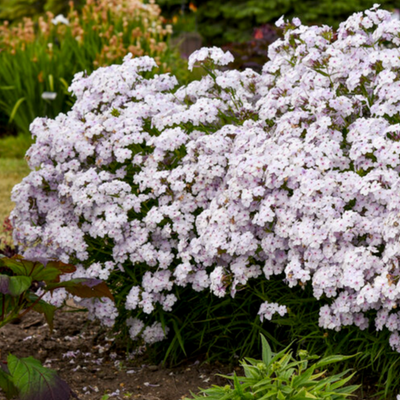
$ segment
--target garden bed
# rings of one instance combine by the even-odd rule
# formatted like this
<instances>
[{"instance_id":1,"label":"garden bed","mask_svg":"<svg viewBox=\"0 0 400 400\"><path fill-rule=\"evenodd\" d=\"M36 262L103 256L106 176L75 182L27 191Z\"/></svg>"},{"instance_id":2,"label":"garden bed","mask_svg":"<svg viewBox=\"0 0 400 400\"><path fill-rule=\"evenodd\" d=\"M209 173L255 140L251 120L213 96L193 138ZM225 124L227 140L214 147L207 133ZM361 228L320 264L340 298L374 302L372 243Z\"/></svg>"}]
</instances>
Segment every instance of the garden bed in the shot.
<instances>
[{"instance_id":1,"label":"garden bed","mask_svg":"<svg viewBox=\"0 0 400 400\"><path fill-rule=\"evenodd\" d=\"M128 360L125 351L118 347L115 342L106 338L105 332L98 323L88 321L86 313L59 312L55 319L55 328L52 334L42 317L34 314L27 316L17 323L8 325L0 331L0 353L3 360L9 351L19 357L35 356L46 365L56 370L82 400L94 400L111 398L118 399L177 400L189 396L191 391L198 392L198 388L205 388L215 384L225 384L225 380L215 374L229 372L227 368L221 365L207 365L195 360L174 368L164 368L150 363L146 357L137 355ZM0 391L0 400L4 399Z\"/></svg>"}]
</instances>

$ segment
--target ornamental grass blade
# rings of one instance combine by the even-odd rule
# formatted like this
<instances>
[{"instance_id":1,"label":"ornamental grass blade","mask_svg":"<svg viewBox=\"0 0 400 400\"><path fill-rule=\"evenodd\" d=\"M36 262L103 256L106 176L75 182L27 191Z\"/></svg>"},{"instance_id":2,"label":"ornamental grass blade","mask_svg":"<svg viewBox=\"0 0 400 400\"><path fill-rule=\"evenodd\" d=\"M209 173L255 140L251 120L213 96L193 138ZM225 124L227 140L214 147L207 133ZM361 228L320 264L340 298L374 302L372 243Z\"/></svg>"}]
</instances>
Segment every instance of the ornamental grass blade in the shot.
<instances>
[{"instance_id":1,"label":"ornamental grass blade","mask_svg":"<svg viewBox=\"0 0 400 400\"><path fill-rule=\"evenodd\" d=\"M347 360L355 356L356 356L356 354L354 355L346 356L338 355L334 355L326 357L321 360L315 364L315 369L320 368L325 366L328 365L346 360Z\"/></svg>"},{"instance_id":2,"label":"ornamental grass blade","mask_svg":"<svg viewBox=\"0 0 400 400\"><path fill-rule=\"evenodd\" d=\"M23 98L20 98L15 104L12 110L10 115L9 120L8 122L11 123L15 117L16 114L20 105L26 100L24 96Z\"/></svg>"},{"instance_id":3,"label":"ornamental grass blade","mask_svg":"<svg viewBox=\"0 0 400 400\"><path fill-rule=\"evenodd\" d=\"M8 363L8 367L14 384L18 391L20 400L70 400L71 391L68 385L53 370L43 367L40 362L32 357L24 358L20 359L10 354L7 359Z\"/></svg>"}]
</instances>

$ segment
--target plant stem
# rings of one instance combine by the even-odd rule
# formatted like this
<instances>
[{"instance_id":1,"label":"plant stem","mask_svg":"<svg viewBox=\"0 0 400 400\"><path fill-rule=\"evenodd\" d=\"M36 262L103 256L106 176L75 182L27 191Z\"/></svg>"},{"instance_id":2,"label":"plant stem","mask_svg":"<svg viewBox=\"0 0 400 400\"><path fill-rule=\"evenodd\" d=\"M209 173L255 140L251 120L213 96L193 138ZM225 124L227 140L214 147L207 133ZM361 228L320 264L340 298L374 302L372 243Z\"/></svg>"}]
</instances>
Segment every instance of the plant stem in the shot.
<instances>
[{"instance_id":1,"label":"plant stem","mask_svg":"<svg viewBox=\"0 0 400 400\"><path fill-rule=\"evenodd\" d=\"M16 317L21 318L30 311L31 311L36 304L38 304L38 303L46 293L44 293L39 297L26 309L20 314Z\"/></svg>"},{"instance_id":2,"label":"plant stem","mask_svg":"<svg viewBox=\"0 0 400 400\"><path fill-rule=\"evenodd\" d=\"M1 319L3 322L5 315L5 294L2 294L2 314Z\"/></svg>"}]
</instances>

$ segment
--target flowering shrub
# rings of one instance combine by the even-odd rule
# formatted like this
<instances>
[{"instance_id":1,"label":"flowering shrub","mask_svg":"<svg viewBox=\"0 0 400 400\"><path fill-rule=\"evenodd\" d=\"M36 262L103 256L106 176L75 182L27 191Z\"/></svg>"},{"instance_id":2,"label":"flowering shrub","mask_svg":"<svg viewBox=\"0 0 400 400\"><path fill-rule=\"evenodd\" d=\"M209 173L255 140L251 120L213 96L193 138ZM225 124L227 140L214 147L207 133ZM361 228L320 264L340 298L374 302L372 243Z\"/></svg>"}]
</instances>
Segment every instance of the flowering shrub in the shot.
<instances>
[{"instance_id":1,"label":"flowering shrub","mask_svg":"<svg viewBox=\"0 0 400 400\"><path fill-rule=\"evenodd\" d=\"M395 310L400 298L399 268L400 200L398 191L400 164L400 127L398 113L400 21L391 19L391 14L375 7L342 23L336 35L329 27L303 26L297 18L288 24L281 19L276 23L284 28L285 37L272 44L261 76L252 70L220 72L214 67L232 62L232 56L216 48L198 50L189 58L189 69L200 63L210 74L179 89L175 77L161 74L146 80L140 74L157 66L150 57L126 57L123 64L99 69L89 76L78 74L70 88L78 99L71 112L52 119L36 119L30 128L37 141L27 153L32 173L13 189L13 198L17 205L12 215L15 241L25 248L25 256L54 258L79 265L77 273L116 281L117 306L121 316L128 318L132 339L143 338L152 343L168 333L152 316L160 309L171 312L182 288L190 285L194 291L210 290L217 297L232 296L239 290L251 290L250 279L264 280L280 274L289 286L312 284L315 297L331 303L321 308L319 324L325 328L337 329L350 324L365 330L371 310L377 330L391 330L390 345L400 352L400 314ZM259 317L270 319L275 312L284 314L287 309L265 293ZM117 314L112 303L107 313L94 306L91 311L110 324Z\"/></svg>"}]
</instances>

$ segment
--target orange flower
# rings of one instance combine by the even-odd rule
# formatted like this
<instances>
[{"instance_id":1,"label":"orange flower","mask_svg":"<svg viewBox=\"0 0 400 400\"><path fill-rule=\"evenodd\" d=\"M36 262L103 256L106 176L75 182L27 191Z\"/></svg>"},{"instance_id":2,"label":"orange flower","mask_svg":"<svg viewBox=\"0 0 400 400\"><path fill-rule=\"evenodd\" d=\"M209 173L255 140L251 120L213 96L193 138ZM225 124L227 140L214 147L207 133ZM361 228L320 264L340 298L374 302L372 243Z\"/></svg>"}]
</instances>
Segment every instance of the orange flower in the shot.
<instances>
[{"instance_id":1,"label":"orange flower","mask_svg":"<svg viewBox=\"0 0 400 400\"><path fill-rule=\"evenodd\" d=\"M189 9L194 12L198 11L197 10L197 7L191 2L189 4Z\"/></svg>"},{"instance_id":2,"label":"orange flower","mask_svg":"<svg viewBox=\"0 0 400 400\"><path fill-rule=\"evenodd\" d=\"M256 39L263 39L263 35L262 30L258 28L258 29L255 30L254 37Z\"/></svg>"}]
</instances>

